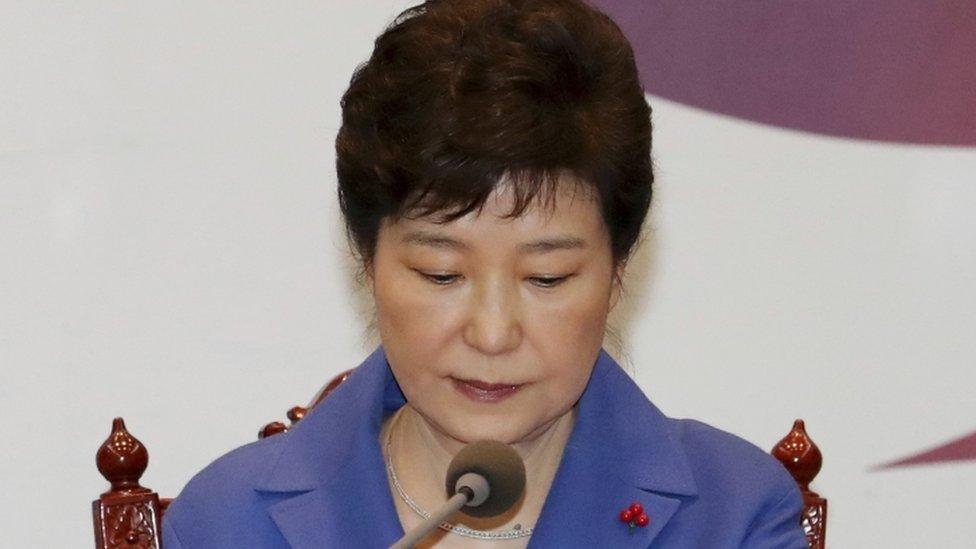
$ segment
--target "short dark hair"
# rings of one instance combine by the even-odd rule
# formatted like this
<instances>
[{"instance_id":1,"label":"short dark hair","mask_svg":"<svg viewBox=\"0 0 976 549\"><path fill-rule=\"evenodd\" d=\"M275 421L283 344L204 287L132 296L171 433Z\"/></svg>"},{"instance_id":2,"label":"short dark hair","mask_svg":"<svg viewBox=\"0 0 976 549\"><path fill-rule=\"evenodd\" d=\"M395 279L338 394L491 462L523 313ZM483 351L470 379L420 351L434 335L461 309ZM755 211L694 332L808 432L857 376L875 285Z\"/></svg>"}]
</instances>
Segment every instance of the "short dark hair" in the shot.
<instances>
[{"instance_id":1,"label":"short dark hair","mask_svg":"<svg viewBox=\"0 0 976 549\"><path fill-rule=\"evenodd\" d=\"M568 170L596 193L610 238L615 265L627 259L638 241L652 196L651 119L630 44L610 17L577 0L431 0L403 11L376 40L371 58L357 68L342 99L342 125L336 140L338 196L347 232L364 269L372 264L381 221L387 217L436 215L441 222L454 220L482 206L503 176L513 182L515 203L509 217L517 217L537 198L552 197L561 172Z\"/></svg>"}]
</instances>

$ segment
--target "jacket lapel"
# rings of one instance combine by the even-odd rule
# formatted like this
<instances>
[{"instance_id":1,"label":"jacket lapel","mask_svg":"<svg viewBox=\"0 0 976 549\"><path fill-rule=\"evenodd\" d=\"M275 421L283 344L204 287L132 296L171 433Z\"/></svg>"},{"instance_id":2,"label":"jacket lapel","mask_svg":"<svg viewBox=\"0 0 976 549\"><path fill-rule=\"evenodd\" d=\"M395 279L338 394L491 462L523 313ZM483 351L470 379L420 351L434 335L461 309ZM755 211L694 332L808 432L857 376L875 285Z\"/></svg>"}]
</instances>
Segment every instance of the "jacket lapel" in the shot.
<instances>
[{"instance_id":1,"label":"jacket lapel","mask_svg":"<svg viewBox=\"0 0 976 549\"><path fill-rule=\"evenodd\" d=\"M682 449L669 430L667 418L649 402L640 389L605 351L601 350L586 390L579 401L577 420L530 543L530 548L587 546L648 547L665 527L683 501L696 495L697 488ZM650 519L649 526L631 528L619 521L619 513L633 502L640 502Z\"/></svg>"},{"instance_id":2,"label":"jacket lapel","mask_svg":"<svg viewBox=\"0 0 976 549\"><path fill-rule=\"evenodd\" d=\"M270 507L269 513L290 546L297 549L332 547L389 547L404 534L390 499L385 476L378 478L369 470L356 466L343 471L335 483L288 498ZM372 471L384 472L382 467L363 463L362 467L372 467Z\"/></svg>"},{"instance_id":3,"label":"jacket lapel","mask_svg":"<svg viewBox=\"0 0 976 549\"><path fill-rule=\"evenodd\" d=\"M349 546L353 541L357 547L387 547L404 535L390 493L378 437L384 414L403 405L405 400L388 369L385 354L380 346L362 363L346 381L290 431L278 436L287 437L279 457L256 487L258 491L276 495L282 499L268 508L269 514L289 544L296 549Z\"/></svg>"}]
</instances>

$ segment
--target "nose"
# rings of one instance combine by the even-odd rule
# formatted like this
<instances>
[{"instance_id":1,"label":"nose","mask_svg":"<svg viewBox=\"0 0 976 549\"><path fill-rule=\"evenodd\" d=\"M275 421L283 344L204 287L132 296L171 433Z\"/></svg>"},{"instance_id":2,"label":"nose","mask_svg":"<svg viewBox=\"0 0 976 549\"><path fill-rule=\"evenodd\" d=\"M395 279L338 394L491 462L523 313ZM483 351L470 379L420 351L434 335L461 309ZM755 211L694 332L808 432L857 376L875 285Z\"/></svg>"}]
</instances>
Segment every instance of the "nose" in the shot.
<instances>
[{"instance_id":1,"label":"nose","mask_svg":"<svg viewBox=\"0 0 976 549\"><path fill-rule=\"evenodd\" d=\"M516 349L521 344L522 334L520 303L517 288L499 278L475 287L469 306L468 321L463 332L465 341L485 355L500 355Z\"/></svg>"}]
</instances>

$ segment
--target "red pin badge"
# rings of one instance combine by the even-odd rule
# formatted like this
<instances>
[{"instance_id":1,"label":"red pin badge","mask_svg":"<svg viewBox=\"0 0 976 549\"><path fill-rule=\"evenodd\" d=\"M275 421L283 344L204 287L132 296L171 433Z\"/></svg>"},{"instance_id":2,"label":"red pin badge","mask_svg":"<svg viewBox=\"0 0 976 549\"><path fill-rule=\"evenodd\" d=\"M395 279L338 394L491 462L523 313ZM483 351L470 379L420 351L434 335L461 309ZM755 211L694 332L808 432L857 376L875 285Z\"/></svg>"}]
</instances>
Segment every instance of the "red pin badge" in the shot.
<instances>
[{"instance_id":1,"label":"red pin badge","mask_svg":"<svg viewBox=\"0 0 976 549\"><path fill-rule=\"evenodd\" d=\"M634 502L629 507L622 510L619 515L620 521L628 525L631 532L636 527L646 527L649 523L649 517L644 511L643 506L638 502Z\"/></svg>"}]
</instances>

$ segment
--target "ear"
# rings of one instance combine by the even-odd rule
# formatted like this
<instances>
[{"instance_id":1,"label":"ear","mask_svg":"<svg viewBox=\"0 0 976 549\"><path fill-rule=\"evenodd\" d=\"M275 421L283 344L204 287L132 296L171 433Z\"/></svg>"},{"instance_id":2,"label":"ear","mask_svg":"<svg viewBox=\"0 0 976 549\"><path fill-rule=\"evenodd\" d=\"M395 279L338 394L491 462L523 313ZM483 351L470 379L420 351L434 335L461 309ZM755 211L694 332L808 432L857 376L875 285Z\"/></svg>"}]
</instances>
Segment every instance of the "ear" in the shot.
<instances>
[{"instance_id":1,"label":"ear","mask_svg":"<svg viewBox=\"0 0 976 549\"><path fill-rule=\"evenodd\" d=\"M363 268L361 272L361 280L367 288L370 295L374 295L375 291L375 276L373 262L369 261Z\"/></svg>"},{"instance_id":2,"label":"ear","mask_svg":"<svg viewBox=\"0 0 976 549\"><path fill-rule=\"evenodd\" d=\"M611 292L608 311L612 311L618 302L622 291L622 282L625 270L626 262L622 262L615 270L611 285Z\"/></svg>"}]
</instances>

